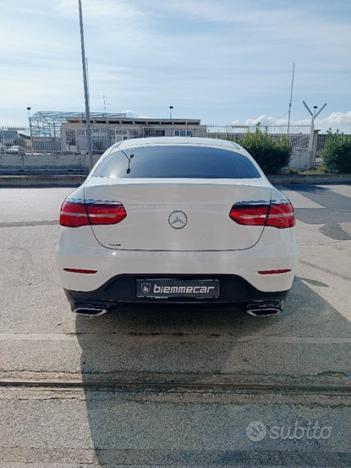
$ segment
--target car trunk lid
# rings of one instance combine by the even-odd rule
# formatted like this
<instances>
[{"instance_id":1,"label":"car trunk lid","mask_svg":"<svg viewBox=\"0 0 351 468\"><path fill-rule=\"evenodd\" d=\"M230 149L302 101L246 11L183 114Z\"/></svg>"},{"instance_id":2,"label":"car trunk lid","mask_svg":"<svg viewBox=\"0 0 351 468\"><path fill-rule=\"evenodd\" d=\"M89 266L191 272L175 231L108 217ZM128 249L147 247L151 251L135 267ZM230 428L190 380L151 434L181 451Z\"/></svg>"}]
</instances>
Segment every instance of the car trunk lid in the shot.
<instances>
[{"instance_id":1,"label":"car trunk lid","mask_svg":"<svg viewBox=\"0 0 351 468\"><path fill-rule=\"evenodd\" d=\"M248 249L257 243L265 226L246 226L235 223L229 216L232 206L237 203L253 203L270 204L271 188L264 179L242 179L238 180L220 179L112 179L91 177L85 187L85 203L121 203L127 212L127 217L117 224L91 226L96 238L101 245L110 249L129 250L190 251L227 250L235 250Z\"/></svg>"}]
</instances>

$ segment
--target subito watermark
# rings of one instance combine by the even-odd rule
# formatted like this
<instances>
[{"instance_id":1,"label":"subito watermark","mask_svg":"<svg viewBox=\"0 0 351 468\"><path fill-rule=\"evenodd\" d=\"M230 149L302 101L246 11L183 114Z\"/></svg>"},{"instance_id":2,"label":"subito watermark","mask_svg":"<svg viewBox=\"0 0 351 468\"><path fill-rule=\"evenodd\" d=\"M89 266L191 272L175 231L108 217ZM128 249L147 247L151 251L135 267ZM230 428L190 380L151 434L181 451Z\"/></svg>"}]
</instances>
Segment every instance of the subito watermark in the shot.
<instances>
[{"instance_id":1,"label":"subito watermark","mask_svg":"<svg viewBox=\"0 0 351 468\"><path fill-rule=\"evenodd\" d=\"M256 421L250 422L246 428L246 434L249 439L254 442L258 442L264 439L295 440L307 439L308 440L325 440L331 437L332 430L332 426L324 426L319 424L318 420L306 423L300 423L296 420L294 424L290 425L277 425L269 426L260 421Z\"/></svg>"}]
</instances>

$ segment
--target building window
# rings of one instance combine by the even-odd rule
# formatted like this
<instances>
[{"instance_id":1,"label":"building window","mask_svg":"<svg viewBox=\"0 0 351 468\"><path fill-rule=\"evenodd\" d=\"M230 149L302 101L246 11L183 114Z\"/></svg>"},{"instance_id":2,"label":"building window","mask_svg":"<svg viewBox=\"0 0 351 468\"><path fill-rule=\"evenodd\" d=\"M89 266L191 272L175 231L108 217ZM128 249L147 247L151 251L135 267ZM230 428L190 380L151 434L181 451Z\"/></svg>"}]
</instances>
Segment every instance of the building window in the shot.
<instances>
[{"instance_id":1,"label":"building window","mask_svg":"<svg viewBox=\"0 0 351 468\"><path fill-rule=\"evenodd\" d=\"M116 128L116 135L127 135L127 129L125 128Z\"/></svg>"},{"instance_id":2,"label":"building window","mask_svg":"<svg viewBox=\"0 0 351 468\"><path fill-rule=\"evenodd\" d=\"M147 137L156 137L165 136L165 130L161 129L149 128L145 128L144 132L144 136Z\"/></svg>"},{"instance_id":3,"label":"building window","mask_svg":"<svg viewBox=\"0 0 351 468\"><path fill-rule=\"evenodd\" d=\"M191 137L193 136L193 132L190 130L175 130L175 136L186 136Z\"/></svg>"},{"instance_id":4,"label":"building window","mask_svg":"<svg viewBox=\"0 0 351 468\"><path fill-rule=\"evenodd\" d=\"M93 128L92 130L92 134L95 135L102 136L106 136L108 132L108 129L102 128Z\"/></svg>"},{"instance_id":5,"label":"building window","mask_svg":"<svg viewBox=\"0 0 351 468\"><path fill-rule=\"evenodd\" d=\"M191 137L193 136L193 132L190 130L175 130L175 136L186 136Z\"/></svg>"},{"instance_id":6,"label":"building window","mask_svg":"<svg viewBox=\"0 0 351 468\"><path fill-rule=\"evenodd\" d=\"M66 144L70 146L72 145L72 146L76 145L76 141L75 132L76 131L68 129L70 130L66 130Z\"/></svg>"},{"instance_id":7,"label":"building window","mask_svg":"<svg viewBox=\"0 0 351 468\"><path fill-rule=\"evenodd\" d=\"M129 138L138 137L139 135L139 130L137 129L128 129L128 134Z\"/></svg>"}]
</instances>

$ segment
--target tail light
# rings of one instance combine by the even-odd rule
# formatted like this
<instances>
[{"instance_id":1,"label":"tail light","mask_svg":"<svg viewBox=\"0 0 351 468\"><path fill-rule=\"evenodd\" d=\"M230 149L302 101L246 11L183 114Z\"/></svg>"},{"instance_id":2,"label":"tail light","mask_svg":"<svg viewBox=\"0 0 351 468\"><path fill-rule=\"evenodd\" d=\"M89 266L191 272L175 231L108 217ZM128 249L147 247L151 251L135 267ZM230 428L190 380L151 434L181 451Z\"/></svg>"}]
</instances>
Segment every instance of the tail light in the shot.
<instances>
[{"instance_id":1,"label":"tail light","mask_svg":"<svg viewBox=\"0 0 351 468\"><path fill-rule=\"evenodd\" d=\"M125 208L122 204L116 204L84 203L65 200L61 206L60 215L60 225L68 227L78 227L86 225L101 225L116 224L123 220L127 215Z\"/></svg>"},{"instance_id":2,"label":"tail light","mask_svg":"<svg viewBox=\"0 0 351 468\"><path fill-rule=\"evenodd\" d=\"M266 226L270 226L278 228L289 228L295 226L295 220L294 209L290 201L285 203L274 203L270 205L269 211L267 219Z\"/></svg>"},{"instance_id":3,"label":"tail light","mask_svg":"<svg viewBox=\"0 0 351 468\"><path fill-rule=\"evenodd\" d=\"M294 209L291 203L287 201L288 202L273 203L269 205L258 205L242 204L234 205L231 210L229 215L231 219L239 224L245 225L268 226L279 228L286 228L293 227L295 223Z\"/></svg>"},{"instance_id":4,"label":"tail light","mask_svg":"<svg viewBox=\"0 0 351 468\"><path fill-rule=\"evenodd\" d=\"M239 204L233 206L230 212L230 218L239 224L246 225L256 225L260 226L264 225L266 220L269 208L269 205L243 205Z\"/></svg>"}]
</instances>

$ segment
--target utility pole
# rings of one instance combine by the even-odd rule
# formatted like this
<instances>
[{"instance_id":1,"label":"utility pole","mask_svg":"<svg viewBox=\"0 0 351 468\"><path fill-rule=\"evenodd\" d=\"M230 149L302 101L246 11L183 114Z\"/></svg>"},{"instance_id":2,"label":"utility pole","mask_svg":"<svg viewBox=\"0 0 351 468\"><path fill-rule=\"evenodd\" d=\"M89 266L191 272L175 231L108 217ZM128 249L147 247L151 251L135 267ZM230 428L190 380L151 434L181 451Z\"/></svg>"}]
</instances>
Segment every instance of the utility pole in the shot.
<instances>
[{"instance_id":1,"label":"utility pole","mask_svg":"<svg viewBox=\"0 0 351 468\"><path fill-rule=\"evenodd\" d=\"M327 105L327 103L325 103L317 112L318 106L313 106L313 113L311 110L304 100L303 103L306 109L310 115L311 117L311 126L309 144L308 149L311 153L313 150L313 146L314 130L314 126L316 117L318 116Z\"/></svg>"},{"instance_id":2,"label":"utility pole","mask_svg":"<svg viewBox=\"0 0 351 468\"><path fill-rule=\"evenodd\" d=\"M81 45L81 53L82 63L83 77L84 91L85 107L86 127L86 131L88 154L88 158L89 170L91 170L94 164L92 148L91 128L90 123L89 95L88 88L87 77L86 60L85 56L84 33L82 11L82 5L81 0L78 0L79 14L80 31Z\"/></svg>"},{"instance_id":3,"label":"utility pole","mask_svg":"<svg viewBox=\"0 0 351 468\"><path fill-rule=\"evenodd\" d=\"M294 82L295 74L295 63L293 63L292 72L292 76L290 93L290 97L288 115L288 122L287 133L289 136L290 130L291 112L292 103L293 93Z\"/></svg>"}]
</instances>

